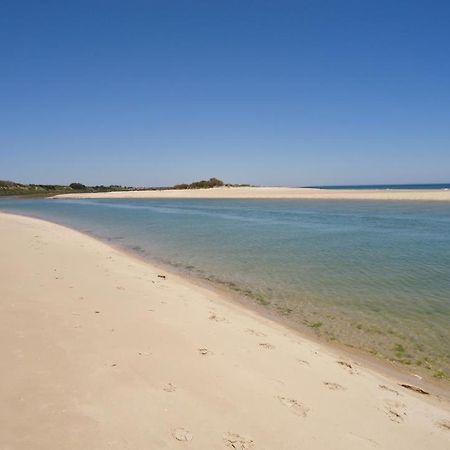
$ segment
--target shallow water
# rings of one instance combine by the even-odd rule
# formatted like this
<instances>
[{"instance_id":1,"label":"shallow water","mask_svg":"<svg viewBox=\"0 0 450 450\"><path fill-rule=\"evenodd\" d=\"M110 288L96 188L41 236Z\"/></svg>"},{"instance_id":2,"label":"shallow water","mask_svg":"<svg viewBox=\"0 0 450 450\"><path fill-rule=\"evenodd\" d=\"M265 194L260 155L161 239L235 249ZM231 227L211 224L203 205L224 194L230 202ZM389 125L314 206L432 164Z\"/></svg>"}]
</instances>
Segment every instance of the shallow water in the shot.
<instances>
[{"instance_id":1,"label":"shallow water","mask_svg":"<svg viewBox=\"0 0 450 450\"><path fill-rule=\"evenodd\" d=\"M36 216L79 229L150 258L225 285L272 309L296 322L310 327L322 336L413 367L418 371L427 369L432 376L445 377L450 373L450 205L446 203L300 200L211 200L108 199L96 200L4 199L0 201L0 210Z\"/></svg>"}]
</instances>

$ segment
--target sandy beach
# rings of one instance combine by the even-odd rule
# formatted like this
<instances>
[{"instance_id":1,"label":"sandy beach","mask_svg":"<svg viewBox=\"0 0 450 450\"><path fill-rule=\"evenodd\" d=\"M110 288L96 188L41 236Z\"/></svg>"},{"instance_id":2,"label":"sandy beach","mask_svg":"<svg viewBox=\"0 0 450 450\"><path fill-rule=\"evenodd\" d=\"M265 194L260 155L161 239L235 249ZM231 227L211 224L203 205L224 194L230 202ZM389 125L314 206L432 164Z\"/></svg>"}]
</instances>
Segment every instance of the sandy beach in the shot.
<instances>
[{"instance_id":1,"label":"sandy beach","mask_svg":"<svg viewBox=\"0 0 450 450\"><path fill-rule=\"evenodd\" d=\"M0 347L2 355L0 393L0 448L5 450L92 449L299 449L343 449L441 450L450 448L450 406L448 401L435 395L425 395L399 385L406 380L379 373L345 354L310 340L269 319L230 301L222 295L128 255L86 235L45 221L1 213L0 218L0 299ZM314 198L310 197L283 197L290 192L283 188L235 188L203 191L129 192L94 195L105 197L209 196L220 199L226 191L238 198L267 198L268 192L276 198ZM437 195L450 200L449 192L422 192L423 199ZM390 190L377 195L403 195Z\"/></svg>"},{"instance_id":2,"label":"sandy beach","mask_svg":"<svg viewBox=\"0 0 450 450\"><path fill-rule=\"evenodd\" d=\"M209 189L167 190L149 190L94 193L60 194L53 198L138 198L178 198L255 199L288 199L341 200L394 200L401 201L405 200L418 201L450 201L450 190L388 190L326 189L275 187L221 187Z\"/></svg>"}]
</instances>

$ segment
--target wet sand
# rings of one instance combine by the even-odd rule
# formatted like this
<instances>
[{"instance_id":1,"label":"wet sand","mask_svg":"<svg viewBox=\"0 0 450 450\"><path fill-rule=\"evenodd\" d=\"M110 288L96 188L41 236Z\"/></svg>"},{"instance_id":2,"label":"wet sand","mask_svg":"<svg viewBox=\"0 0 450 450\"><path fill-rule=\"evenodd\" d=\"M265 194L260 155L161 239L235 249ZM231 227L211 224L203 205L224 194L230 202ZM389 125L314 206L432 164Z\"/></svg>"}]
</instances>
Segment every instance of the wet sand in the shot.
<instances>
[{"instance_id":1,"label":"wet sand","mask_svg":"<svg viewBox=\"0 0 450 450\"><path fill-rule=\"evenodd\" d=\"M222 295L132 257L90 237L64 227L32 218L0 214L0 309L0 348L2 353L0 393L0 448L10 449L148 449L171 448L214 449L218 448L293 449L445 449L450 439L450 406L444 399L415 392L399 385L403 380L381 374L335 350L308 339L254 312L226 300Z\"/></svg>"}]
</instances>

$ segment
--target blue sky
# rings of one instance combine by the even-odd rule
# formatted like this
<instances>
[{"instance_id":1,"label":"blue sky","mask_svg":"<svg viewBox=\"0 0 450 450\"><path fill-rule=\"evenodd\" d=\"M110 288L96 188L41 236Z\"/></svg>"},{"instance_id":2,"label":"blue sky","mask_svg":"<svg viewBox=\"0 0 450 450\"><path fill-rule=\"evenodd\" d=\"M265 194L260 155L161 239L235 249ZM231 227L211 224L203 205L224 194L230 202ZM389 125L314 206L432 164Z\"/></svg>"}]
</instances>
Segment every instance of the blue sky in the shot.
<instances>
[{"instance_id":1,"label":"blue sky","mask_svg":"<svg viewBox=\"0 0 450 450\"><path fill-rule=\"evenodd\" d=\"M14 1L4 0L0 7L0 178L39 183L67 183L75 181L91 184L165 185L213 176L232 182L278 185L300 185L423 182L450 182L450 1L379 0L215 1Z\"/></svg>"}]
</instances>

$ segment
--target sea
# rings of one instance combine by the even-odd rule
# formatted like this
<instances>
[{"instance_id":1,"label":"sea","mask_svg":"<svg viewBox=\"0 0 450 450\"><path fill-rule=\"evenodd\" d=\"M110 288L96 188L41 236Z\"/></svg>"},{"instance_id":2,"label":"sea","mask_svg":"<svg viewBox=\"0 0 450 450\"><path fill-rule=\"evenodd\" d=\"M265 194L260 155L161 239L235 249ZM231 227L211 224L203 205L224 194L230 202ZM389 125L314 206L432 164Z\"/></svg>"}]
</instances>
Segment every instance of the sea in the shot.
<instances>
[{"instance_id":1,"label":"sea","mask_svg":"<svg viewBox=\"0 0 450 450\"><path fill-rule=\"evenodd\" d=\"M71 227L149 260L221 287L296 326L309 330L322 339L350 347L408 369L441 380L450 380L450 203L436 202L292 200L180 199L40 199L10 198L0 200L0 211L16 213L40 218Z\"/></svg>"},{"instance_id":2,"label":"sea","mask_svg":"<svg viewBox=\"0 0 450 450\"><path fill-rule=\"evenodd\" d=\"M313 188L328 189L348 189L355 190L353 189L362 190L450 190L450 183L432 183L428 184L385 184L363 185L337 185L315 186L309 186Z\"/></svg>"}]
</instances>

